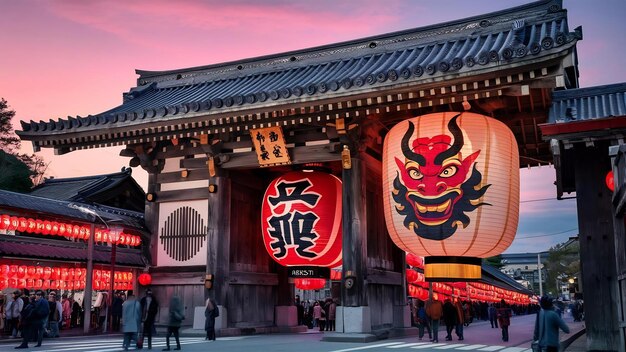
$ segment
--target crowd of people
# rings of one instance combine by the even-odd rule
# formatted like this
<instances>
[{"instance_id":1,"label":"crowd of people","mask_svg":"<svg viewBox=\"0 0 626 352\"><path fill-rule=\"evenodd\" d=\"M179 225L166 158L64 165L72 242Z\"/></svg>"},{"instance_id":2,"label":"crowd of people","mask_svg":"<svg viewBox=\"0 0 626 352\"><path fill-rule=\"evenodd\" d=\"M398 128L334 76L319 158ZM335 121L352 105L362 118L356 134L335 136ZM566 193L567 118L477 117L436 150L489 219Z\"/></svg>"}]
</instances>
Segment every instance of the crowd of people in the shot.
<instances>
[{"instance_id":1,"label":"crowd of people","mask_svg":"<svg viewBox=\"0 0 626 352\"><path fill-rule=\"evenodd\" d=\"M312 301L306 300L301 301L299 296L297 294L295 300L295 305L297 309L297 313L298 325L305 325L310 329L319 329L319 331L335 331L336 327L336 320L337 300L331 298L327 298L324 300L316 300Z\"/></svg>"},{"instance_id":2,"label":"crowd of people","mask_svg":"<svg viewBox=\"0 0 626 352\"><path fill-rule=\"evenodd\" d=\"M411 301L412 324L418 328L418 339L422 340L427 332L429 340L435 343L439 342L439 334L440 326L444 325L446 333L445 340L449 341L453 340L453 331L459 341L464 340L463 328L471 323L474 319L489 320L491 328L501 329L503 343L509 341L509 329L512 315L537 314L537 319L535 324L534 337L535 342L543 351L557 351L559 344L558 334L559 329L568 334L569 330L562 318L562 311L554 304L552 299L548 297L542 297L539 305L511 305L502 300L498 303L472 302L457 298L447 299L443 302L435 299L424 301L416 299ZM574 302L576 310L571 310L575 321L581 317L582 303Z\"/></svg>"}]
</instances>

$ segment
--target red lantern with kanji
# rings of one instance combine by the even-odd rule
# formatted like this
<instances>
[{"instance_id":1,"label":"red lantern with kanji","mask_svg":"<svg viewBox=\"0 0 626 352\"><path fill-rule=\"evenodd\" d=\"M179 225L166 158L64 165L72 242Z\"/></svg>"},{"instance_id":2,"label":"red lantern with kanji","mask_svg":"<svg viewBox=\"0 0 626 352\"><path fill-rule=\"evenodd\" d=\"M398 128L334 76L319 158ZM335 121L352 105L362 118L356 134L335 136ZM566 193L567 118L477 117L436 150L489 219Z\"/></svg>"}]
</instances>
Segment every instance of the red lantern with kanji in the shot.
<instances>
[{"instance_id":1,"label":"red lantern with kanji","mask_svg":"<svg viewBox=\"0 0 626 352\"><path fill-rule=\"evenodd\" d=\"M58 235L59 227L59 223L57 222L52 222L52 225L50 234L54 236L56 236Z\"/></svg>"},{"instance_id":2,"label":"red lantern with kanji","mask_svg":"<svg viewBox=\"0 0 626 352\"><path fill-rule=\"evenodd\" d=\"M266 190L263 200L261 219L262 233L266 250L275 261L284 266L311 266L334 267L341 264L342 256L342 190L341 181L333 175L320 172L305 172L300 171L288 173L272 181Z\"/></svg>"},{"instance_id":3,"label":"red lantern with kanji","mask_svg":"<svg viewBox=\"0 0 626 352\"><path fill-rule=\"evenodd\" d=\"M48 235L52 234L52 223L50 221L46 220L44 222L44 226L43 233L47 235Z\"/></svg>"},{"instance_id":4,"label":"red lantern with kanji","mask_svg":"<svg viewBox=\"0 0 626 352\"><path fill-rule=\"evenodd\" d=\"M424 274L428 280L480 279L481 275L481 259L502 253L512 243L517 229L519 201L519 154L516 140L510 128L503 123L487 116L471 113L444 112L425 115L407 119L394 126L386 136L383 148L383 193L384 213L388 231L395 244L403 250L425 257Z\"/></svg>"},{"instance_id":5,"label":"red lantern with kanji","mask_svg":"<svg viewBox=\"0 0 626 352\"><path fill-rule=\"evenodd\" d=\"M318 290L322 289L326 285L326 281L325 279L317 278L295 278L294 281L295 287L302 290Z\"/></svg>"},{"instance_id":6,"label":"red lantern with kanji","mask_svg":"<svg viewBox=\"0 0 626 352\"><path fill-rule=\"evenodd\" d=\"M26 270L28 277L34 277L34 276L36 272L36 268L33 266L28 266Z\"/></svg>"},{"instance_id":7,"label":"red lantern with kanji","mask_svg":"<svg viewBox=\"0 0 626 352\"><path fill-rule=\"evenodd\" d=\"M48 267L44 267L43 270L43 279L47 280L50 279L52 272L52 268Z\"/></svg>"},{"instance_id":8,"label":"red lantern with kanji","mask_svg":"<svg viewBox=\"0 0 626 352\"><path fill-rule=\"evenodd\" d=\"M36 224L35 233L40 234L42 234L44 230L45 226L43 221L39 219L35 220Z\"/></svg>"},{"instance_id":9,"label":"red lantern with kanji","mask_svg":"<svg viewBox=\"0 0 626 352\"><path fill-rule=\"evenodd\" d=\"M151 275L147 273L143 273L139 275L138 280L141 285L144 286L150 285L152 281Z\"/></svg>"},{"instance_id":10,"label":"red lantern with kanji","mask_svg":"<svg viewBox=\"0 0 626 352\"><path fill-rule=\"evenodd\" d=\"M26 231L30 233L34 233L36 232L37 224L35 219L29 218L27 220L28 223Z\"/></svg>"},{"instance_id":11,"label":"red lantern with kanji","mask_svg":"<svg viewBox=\"0 0 626 352\"><path fill-rule=\"evenodd\" d=\"M66 233L67 229L66 224L62 223L59 223L58 228L57 234L60 236L66 236Z\"/></svg>"},{"instance_id":12,"label":"red lantern with kanji","mask_svg":"<svg viewBox=\"0 0 626 352\"><path fill-rule=\"evenodd\" d=\"M24 278L26 276L27 272L27 266L23 265L22 265L18 267L17 276L19 278Z\"/></svg>"}]
</instances>

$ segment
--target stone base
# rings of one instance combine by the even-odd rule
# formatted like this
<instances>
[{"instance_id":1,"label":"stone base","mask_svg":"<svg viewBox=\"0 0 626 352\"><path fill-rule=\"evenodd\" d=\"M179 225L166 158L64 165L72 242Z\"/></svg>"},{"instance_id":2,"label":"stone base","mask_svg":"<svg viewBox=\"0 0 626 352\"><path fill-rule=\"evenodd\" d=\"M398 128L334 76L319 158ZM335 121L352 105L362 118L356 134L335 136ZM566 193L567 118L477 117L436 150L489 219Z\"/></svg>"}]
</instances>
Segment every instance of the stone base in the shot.
<instances>
[{"instance_id":1,"label":"stone base","mask_svg":"<svg viewBox=\"0 0 626 352\"><path fill-rule=\"evenodd\" d=\"M394 328L407 328L411 327L411 315L410 306L406 305L399 306L394 306L394 313L393 317L394 319L393 324Z\"/></svg>"},{"instance_id":2,"label":"stone base","mask_svg":"<svg viewBox=\"0 0 626 352\"><path fill-rule=\"evenodd\" d=\"M204 305L199 307L194 307L194 312L193 329L200 330L204 330L205 321L206 319L204 313L205 313L205 309ZM221 329L226 328L227 324L227 310L225 307L218 305L220 315L216 318L215 323L215 328L216 332Z\"/></svg>"},{"instance_id":3,"label":"stone base","mask_svg":"<svg viewBox=\"0 0 626 352\"><path fill-rule=\"evenodd\" d=\"M297 306L275 306L275 323L278 328L284 327L288 327L297 326Z\"/></svg>"},{"instance_id":4,"label":"stone base","mask_svg":"<svg viewBox=\"0 0 626 352\"><path fill-rule=\"evenodd\" d=\"M371 316L370 307L365 306L357 307L348 307L338 306L336 313L336 331L344 333L357 333L355 334L371 333Z\"/></svg>"}]
</instances>

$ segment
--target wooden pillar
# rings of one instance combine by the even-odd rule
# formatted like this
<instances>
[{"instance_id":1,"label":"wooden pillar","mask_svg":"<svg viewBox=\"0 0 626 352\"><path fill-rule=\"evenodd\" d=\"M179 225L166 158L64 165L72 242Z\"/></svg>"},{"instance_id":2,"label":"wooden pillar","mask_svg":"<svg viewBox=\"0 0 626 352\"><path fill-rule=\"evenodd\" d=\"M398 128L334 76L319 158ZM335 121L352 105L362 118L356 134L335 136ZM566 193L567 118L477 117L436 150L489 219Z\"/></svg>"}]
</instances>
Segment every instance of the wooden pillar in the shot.
<instances>
[{"instance_id":1,"label":"wooden pillar","mask_svg":"<svg viewBox=\"0 0 626 352\"><path fill-rule=\"evenodd\" d=\"M587 343L587 350L602 351L615 351L619 349L618 320L615 308L618 298L617 284L613 219L612 194L605 185L605 176L611 167L608 155L608 145L596 142L595 146L588 147L583 144L575 145L575 171L581 266L583 293L583 298L585 302L585 316Z\"/></svg>"},{"instance_id":2,"label":"wooden pillar","mask_svg":"<svg viewBox=\"0 0 626 352\"><path fill-rule=\"evenodd\" d=\"M213 287L205 294L215 300L219 306L228 307L228 292L229 284L227 280L229 276L230 250L230 222L231 200L231 180L226 176L218 176L210 179L210 185L216 186L215 192L209 194L208 205L207 248L207 274L213 275ZM222 317L222 311L219 316Z\"/></svg>"},{"instance_id":3,"label":"wooden pillar","mask_svg":"<svg viewBox=\"0 0 626 352\"><path fill-rule=\"evenodd\" d=\"M610 155L612 158L612 167L615 181L614 186L615 191L613 195L613 217L615 240L616 271L618 280L618 292L621 292L616 303L615 309L618 315L619 337L620 352L626 351L626 228L625 224L626 206L626 145L623 144L610 147Z\"/></svg>"},{"instance_id":4,"label":"wooden pillar","mask_svg":"<svg viewBox=\"0 0 626 352\"><path fill-rule=\"evenodd\" d=\"M342 306L347 307L359 307L368 305L366 292L365 277L367 273L366 265L367 251L366 194L365 165L362 159L353 157L351 169L343 169L342 176L343 187L342 194L343 208L342 227L343 239ZM346 280L350 278L355 281L351 288L346 288Z\"/></svg>"},{"instance_id":5,"label":"wooden pillar","mask_svg":"<svg viewBox=\"0 0 626 352\"><path fill-rule=\"evenodd\" d=\"M146 200L145 205L144 218L151 237L148 250L152 266L157 266L158 250L159 215L159 203L153 200L151 201ZM155 196L159 189L159 185L156 181L156 174L148 171L148 186L147 195ZM135 292L135 297L141 297L141 292Z\"/></svg>"}]
</instances>

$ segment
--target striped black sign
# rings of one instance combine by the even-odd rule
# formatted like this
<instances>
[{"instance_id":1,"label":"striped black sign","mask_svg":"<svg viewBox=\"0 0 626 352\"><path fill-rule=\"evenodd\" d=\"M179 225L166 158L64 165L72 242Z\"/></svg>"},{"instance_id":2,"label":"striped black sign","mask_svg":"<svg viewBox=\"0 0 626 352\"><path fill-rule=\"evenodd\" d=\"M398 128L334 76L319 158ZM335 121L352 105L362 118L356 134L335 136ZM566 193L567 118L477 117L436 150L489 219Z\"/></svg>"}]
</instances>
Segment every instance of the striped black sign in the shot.
<instances>
[{"instance_id":1,"label":"striped black sign","mask_svg":"<svg viewBox=\"0 0 626 352\"><path fill-rule=\"evenodd\" d=\"M190 207L180 207L168 215L160 232L159 239L169 257L178 261L185 261L190 259L196 255L206 240L207 226L205 226L204 221L199 213L194 209Z\"/></svg>"}]
</instances>

